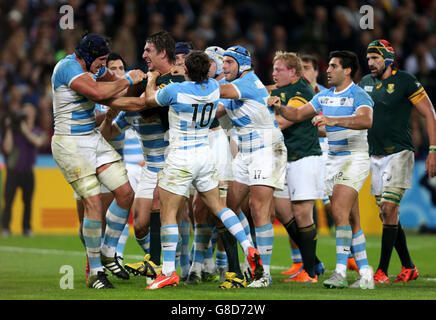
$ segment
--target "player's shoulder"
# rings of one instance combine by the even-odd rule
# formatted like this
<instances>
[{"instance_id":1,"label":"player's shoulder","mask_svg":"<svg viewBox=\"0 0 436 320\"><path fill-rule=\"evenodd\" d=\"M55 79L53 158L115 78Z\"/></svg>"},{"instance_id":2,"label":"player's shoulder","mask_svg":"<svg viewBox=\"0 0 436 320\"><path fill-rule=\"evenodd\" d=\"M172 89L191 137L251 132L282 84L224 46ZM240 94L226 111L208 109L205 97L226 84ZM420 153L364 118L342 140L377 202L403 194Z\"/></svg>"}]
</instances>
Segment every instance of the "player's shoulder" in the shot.
<instances>
[{"instance_id":1,"label":"player's shoulder","mask_svg":"<svg viewBox=\"0 0 436 320\"><path fill-rule=\"evenodd\" d=\"M366 74L368 75L363 76L359 82L359 86L364 86L362 85L370 84L374 82L374 77L370 74Z\"/></svg>"},{"instance_id":2,"label":"player's shoulder","mask_svg":"<svg viewBox=\"0 0 436 320\"><path fill-rule=\"evenodd\" d=\"M402 70L396 69L398 70L394 70L392 75L395 79L401 83L403 83L406 81L413 82L417 81L417 78L412 74L404 70Z\"/></svg>"}]
</instances>

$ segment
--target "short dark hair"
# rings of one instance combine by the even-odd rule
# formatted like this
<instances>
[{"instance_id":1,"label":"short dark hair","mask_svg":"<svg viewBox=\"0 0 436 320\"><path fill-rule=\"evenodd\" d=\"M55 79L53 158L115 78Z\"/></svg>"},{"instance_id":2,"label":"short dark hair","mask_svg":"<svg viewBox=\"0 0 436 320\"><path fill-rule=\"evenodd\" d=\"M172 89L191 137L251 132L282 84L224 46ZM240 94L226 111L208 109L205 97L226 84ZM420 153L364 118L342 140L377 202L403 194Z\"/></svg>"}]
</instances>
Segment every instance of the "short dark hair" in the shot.
<instances>
[{"instance_id":1,"label":"short dark hair","mask_svg":"<svg viewBox=\"0 0 436 320\"><path fill-rule=\"evenodd\" d=\"M329 60L333 58L339 58L340 63L343 69L347 68L351 68L350 77L353 78L359 69L359 61L357 55L353 52L345 50L343 51L335 51L331 52L329 56Z\"/></svg>"},{"instance_id":2,"label":"short dark hair","mask_svg":"<svg viewBox=\"0 0 436 320\"><path fill-rule=\"evenodd\" d=\"M169 32L163 30L149 36L146 40L146 42L148 42L152 43L155 47L158 53L159 53L165 50L165 51L170 62L174 62L175 60L175 41Z\"/></svg>"},{"instance_id":3,"label":"short dark hair","mask_svg":"<svg viewBox=\"0 0 436 320\"><path fill-rule=\"evenodd\" d=\"M300 56L300 57L303 62L310 62L312 64L315 71L318 70L318 60L315 56L308 54L304 54Z\"/></svg>"},{"instance_id":4,"label":"short dark hair","mask_svg":"<svg viewBox=\"0 0 436 320\"><path fill-rule=\"evenodd\" d=\"M208 77L208 74L211 62L207 54L202 51L193 50L186 56L185 61L185 65L187 70L187 74L190 79L195 82L200 83L207 81Z\"/></svg>"},{"instance_id":5,"label":"short dark hair","mask_svg":"<svg viewBox=\"0 0 436 320\"><path fill-rule=\"evenodd\" d=\"M124 70L127 70L127 65L123 58L117 53L113 52L111 52L108 56L106 64L107 64L111 61L121 60L124 67Z\"/></svg>"}]
</instances>

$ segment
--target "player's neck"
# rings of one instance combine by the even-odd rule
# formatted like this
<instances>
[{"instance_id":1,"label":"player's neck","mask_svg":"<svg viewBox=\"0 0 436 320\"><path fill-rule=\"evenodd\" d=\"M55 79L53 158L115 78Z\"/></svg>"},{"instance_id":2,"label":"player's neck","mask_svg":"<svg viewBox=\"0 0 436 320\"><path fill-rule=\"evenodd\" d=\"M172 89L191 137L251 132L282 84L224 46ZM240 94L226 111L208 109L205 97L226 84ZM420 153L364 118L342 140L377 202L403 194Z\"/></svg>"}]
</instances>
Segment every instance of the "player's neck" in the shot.
<instances>
[{"instance_id":1,"label":"player's neck","mask_svg":"<svg viewBox=\"0 0 436 320\"><path fill-rule=\"evenodd\" d=\"M86 68L86 64L84 60L83 59L79 59L76 54L75 59L78 62L82 68L84 72L88 72L88 70Z\"/></svg>"},{"instance_id":2,"label":"player's neck","mask_svg":"<svg viewBox=\"0 0 436 320\"><path fill-rule=\"evenodd\" d=\"M171 71L171 68L174 67L174 64L167 62L169 63L165 63L161 65L163 66L159 66L158 71L161 75L165 74Z\"/></svg>"},{"instance_id":3,"label":"player's neck","mask_svg":"<svg viewBox=\"0 0 436 320\"><path fill-rule=\"evenodd\" d=\"M335 87L335 92L338 93L343 91L349 87L353 82L352 79L349 79L345 80L339 85Z\"/></svg>"},{"instance_id":4,"label":"player's neck","mask_svg":"<svg viewBox=\"0 0 436 320\"><path fill-rule=\"evenodd\" d=\"M392 75L392 70L391 66L388 66L383 73L379 79L383 81L384 80L388 78Z\"/></svg>"}]
</instances>

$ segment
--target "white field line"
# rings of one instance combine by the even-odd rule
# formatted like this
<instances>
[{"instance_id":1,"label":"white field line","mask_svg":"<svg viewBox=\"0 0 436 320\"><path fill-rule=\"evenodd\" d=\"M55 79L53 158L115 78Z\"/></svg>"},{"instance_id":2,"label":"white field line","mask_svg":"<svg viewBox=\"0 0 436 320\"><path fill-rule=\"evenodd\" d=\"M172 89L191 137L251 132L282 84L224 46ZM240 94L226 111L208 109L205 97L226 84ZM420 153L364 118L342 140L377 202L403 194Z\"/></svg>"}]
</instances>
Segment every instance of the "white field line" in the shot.
<instances>
[{"instance_id":1,"label":"white field line","mask_svg":"<svg viewBox=\"0 0 436 320\"><path fill-rule=\"evenodd\" d=\"M54 255L64 255L77 256L81 256L85 257L85 251L78 251L62 250L52 249L30 248L23 247L5 246L0 246L0 251L6 252L21 253L31 254ZM124 257L128 259L137 260L142 260L144 256L138 255L125 255ZM270 269L277 270L286 270L291 266L283 266L271 265ZM420 280L432 281L436 281L436 278L425 278L419 277ZM329 269L325 271L330 271ZM393 274L389 276L394 276Z\"/></svg>"}]
</instances>

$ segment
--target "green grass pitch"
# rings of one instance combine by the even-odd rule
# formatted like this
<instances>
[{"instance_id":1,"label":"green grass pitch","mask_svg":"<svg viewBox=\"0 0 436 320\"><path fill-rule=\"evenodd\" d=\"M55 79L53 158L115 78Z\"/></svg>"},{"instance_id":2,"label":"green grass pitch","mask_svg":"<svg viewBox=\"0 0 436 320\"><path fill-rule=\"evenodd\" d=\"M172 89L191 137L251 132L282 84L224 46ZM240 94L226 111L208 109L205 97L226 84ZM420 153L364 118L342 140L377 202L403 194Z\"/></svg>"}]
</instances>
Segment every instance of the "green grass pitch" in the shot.
<instances>
[{"instance_id":1,"label":"green grass pitch","mask_svg":"<svg viewBox=\"0 0 436 320\"><path fill-rule=\"evenodd\" d=\"M272 258L272 270L273 284L270 288L252 289L220 290L217 283L202 283L196 286L180 286L151 291L145 290L146 285L144 277L132 277L128 281L119 280L111 276L109 278L116 288L115 290L93 290L86 287L84 274L85 268L85 253L78 236L36 236L30 237L14 236L7 238L0 238L0 300L170 300L174 302L182 300L242 300L404 300L436 300L436 260L435 256L436 236L409 234L407 240L412 257L419 270L419 278L408 283L377 285L374 290L348 289L325 289L321 283L333 272L336 260L334 236L319 236L316 253L326 266L326 273L320 277L318 284L301 284L280 282L287 277L279 274L290 266L290 251L287 237L279 235L275 237ZM370 265L376 270L380 249L380 236L367 236L367 251ZM141 258L142 254L133 236L130 236L126 245L125 262L138 262ZM64 274L61 270L62 266L70 266L74 274L73 289L62 289L61 285ZM400 272L401 266L395 250L392 256L389 274L392 280ZM350 284L357 276L357 272L348 271L348 277Z\"/></svg>"}]
</instances>

